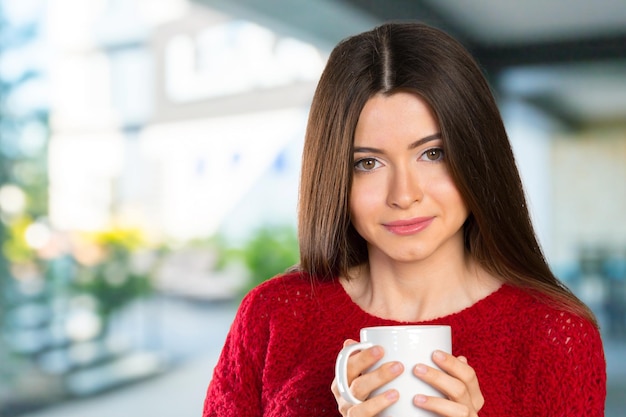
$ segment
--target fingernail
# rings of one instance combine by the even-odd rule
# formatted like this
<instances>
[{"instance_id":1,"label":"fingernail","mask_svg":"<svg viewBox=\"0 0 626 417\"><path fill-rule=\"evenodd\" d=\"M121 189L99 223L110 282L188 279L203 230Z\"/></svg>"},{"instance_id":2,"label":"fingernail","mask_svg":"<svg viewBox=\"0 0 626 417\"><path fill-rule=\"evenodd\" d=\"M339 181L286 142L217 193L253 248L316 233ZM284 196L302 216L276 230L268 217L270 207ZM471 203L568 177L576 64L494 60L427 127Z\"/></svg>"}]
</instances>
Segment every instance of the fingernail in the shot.
<instances>
[{"instance_id":1,"label":"fingernail","mask_svg":"<svg viewBox=\"0 0 626 417\"><path fill-rule=\"evenodd\" d=\"M399 394L398 391L394 390L391 390L385 393L385 395L386 399L390 401L395 401L399 398Z\"/></svg>"},{"instance_id":2,"label":"fingernail","mask_svg":"<svg viewBox=\"0 0 626 417\"><path fill-rule=\"evenodd\" d=\"M445 355L442 351L436 350L433 354L433 358L439 360L443 360L445 359Z\"/></svg>"},{"instance_id":3,"label":"fingernail","mask_svg":"<svg viewBox=\"0 0 626 417\"><path fill-rule=\"evenodd\" d=\"M419 394L414 397L414 399L416 404L422 404L426 403L427 399L427 397L423 395L419 395Z\"/></svg>"},{"instance_id":4,"label":"fingernail","mask_svg":"<svg viewBox=\"0 0 626 417\"><path fill-rule=\"evenodd\" d=\"M427 370L426 366L422 365L423 364L419 364L415 366L415 370L417 374L423 375L426 374Z\"/></svg>"},{"instance_id":5,"label":"fingernail","mask_svg":"<svg viewBox=\"0 0 626 417\"><path fill-rule=\"evenodd\" d=\"M393 363L390 369L393 374L398 375L402 373L403 369L403 367L401 363Z\"/></svg>"},{"instance_id":6,"label":"fingernail","mask_svg":"<svg viewBox=\"0 0 626 417\"><path fill-rule=\"evenodd\" d=\"M381 348L377 346L373 346L371 350L371 354L376 357L381 357L383 354L383 352Z\"/></svg>"}]
</instances>

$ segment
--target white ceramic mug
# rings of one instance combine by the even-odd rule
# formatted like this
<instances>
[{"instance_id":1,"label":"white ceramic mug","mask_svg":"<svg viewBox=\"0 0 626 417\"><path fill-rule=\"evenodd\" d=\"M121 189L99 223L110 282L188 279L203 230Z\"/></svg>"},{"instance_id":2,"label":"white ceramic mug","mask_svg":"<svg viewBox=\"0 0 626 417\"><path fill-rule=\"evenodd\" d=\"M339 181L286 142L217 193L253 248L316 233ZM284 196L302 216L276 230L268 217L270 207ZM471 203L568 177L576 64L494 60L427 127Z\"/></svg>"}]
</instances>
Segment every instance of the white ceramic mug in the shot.
<instances>
[{"instance_id":1,"label":"white ceramic mug","mask_svg":"<svg viewBox=\"0 0 626 417\"><path fill-rule=\"evenodd\" d=\"M396 389L399 393L399 400L384 411L382 415L389 415L407 417L429 417L435 414L417 407L413 404L413 398L418 394L443 397L441 393L416 377L413 373L413 368L419 363L438 368L432 361L432 355L435 350L451 353L451 326L439 325L406 325L404 326L384 326L364 328L360 330L360 342L343 348L337 358L335 371L339 392L345 400L353 404L362 403L350 391L347 376L347 365L349 356L356 351L362 350L375 346L381 346L384 350L384 357L365 372L370 372L386 362L398 361L404 365L404 372L398 377L370 394L374 396L390 389Z\"/></svg>"}]
</instances>

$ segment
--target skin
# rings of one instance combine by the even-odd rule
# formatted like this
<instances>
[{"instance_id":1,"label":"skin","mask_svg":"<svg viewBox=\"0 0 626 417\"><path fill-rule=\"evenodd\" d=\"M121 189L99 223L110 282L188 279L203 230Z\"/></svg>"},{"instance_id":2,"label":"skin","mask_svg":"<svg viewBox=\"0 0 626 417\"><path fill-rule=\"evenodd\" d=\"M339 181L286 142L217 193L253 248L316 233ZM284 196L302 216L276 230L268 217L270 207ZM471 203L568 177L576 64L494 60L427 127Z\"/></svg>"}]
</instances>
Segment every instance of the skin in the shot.
<instances>
[{"instance_id":1,"label":"skin","mask_svg":"<svg viewBox=\"0 0 626 417\"><path fill-rule=\"evenodd\" d=\"M350 279L340 278L341 283L354 302L370 314L398 321L418 322L448 315L470 306L499 288L501 281L487 273L465 252L462 227L469 212L448 171L438 125L429 107L418 95L406 91L389 95L376 94L364 106L356 128L354 140L354 173L350 199L350 212L354 227L367 242L369 258L368 264L351 271ZM458 357L442 352L436 352L432 359L443 371L419 363L412 369L415 375L445 394L446 398L415 396L415 406L433 411L443 416L476 416L484 401L474 370L463 356ZM398 399L398 393L392 390L368 399L370 393L402 373L402 364L389 362L369 374L363 372L381 359L384 353L381 347L376 346L352 355L348 363L348 376L353 394L364 402L356 406L348 403L339 395L335 380L332 387L342 415L355 417L376 415ZM347 339L346 345L355 342Z\"/></svg>"}]
</instances>

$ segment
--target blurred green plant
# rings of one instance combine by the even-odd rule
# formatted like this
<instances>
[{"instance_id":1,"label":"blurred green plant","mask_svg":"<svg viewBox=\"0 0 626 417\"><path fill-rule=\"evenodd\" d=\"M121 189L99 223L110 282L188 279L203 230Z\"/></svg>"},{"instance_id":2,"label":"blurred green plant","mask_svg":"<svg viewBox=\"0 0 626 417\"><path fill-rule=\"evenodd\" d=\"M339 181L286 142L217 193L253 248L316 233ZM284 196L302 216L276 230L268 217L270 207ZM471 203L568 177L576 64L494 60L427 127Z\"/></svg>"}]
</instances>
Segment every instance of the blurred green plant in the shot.
<instances>
[{"instance_id":1,"label":"blurred green plant","mask_svg":"<svg viewBox=\"0 0 626 417\"><path fill-rule=\"evenodd\" d=\"M26 238L26 232L28 228L34 221L27 215L22 215L12 220L7 226L6 231L7 235L2 246L4 256L12 263L24 263L33 261L37 259L36 251L28 245Z\"/></svg>"},{"instance_id":2,"label":"blurred green plant","mask_svg":"<svg viewBox=\"0 0 626 417\"><path fill-rule=\"evenodd\" d=\"M215 238L218 255L217 269L223 269L228 265L234 262L241 262L249 272L247 284L242 289L243 295L259 284L291 267L299 262L299 248L296 229L292 226L284 225L263 225L253 231L243 244L234 246L228 244L226 239L220 236Z\"/></svg>"},{"instance_id":3,"label":"blurred green plant","mask_svg":"<svg viewBox=\"0 0 626 417\"><path fill-rule=\"evenodd\" d=\"M28 197L22 210L25 215L36 218L47 213L47 156L46 151L48 130L48 114L46 106L32 105L33 100L24 100L23 97L42 97L46 94L41 88L37 91L37 83L30 82L43 79L42 68L28 60L14 65L12 70L6 71L6 65L0 76L0 191L7 185L17 186L27 192ZM26 222L13 222L15 213L7 209L7 201L0 201L0 332L5 335L6 325L6 314L15 302L15 283L10 256L14 256L21 260L27 260L31 255L28 248L24 246L22 241L15 245L15 235ZM23 55L14 52L34 44L37 40L39 27L36 21L11 21L5 10L7 2L0 2L0 61L6 64ZM23 375L26 368L14 357L5 343L5 336L0 339L0 415L5 415L5 405L14 393L10 390L11 382ZM46 60L33 60L41 63ZM28 95L20 97L25 91Z\"/></svg>"},{"instance_id":4,"label":"blurred green plant","mask_svg":"<svg viewBox=\"0 0 626 417\"><path fill-rule=\"evenodd\" d=\"M80 247L83 252L78 252L74 254L76 261L76 276L72 285L75 292L81 294L90 294L97 302L97 311L106 325L112 314L137 298L151 294L153 289L152 280L153 273L158 267L162 252L161 248L153 249L150 253L146 250L147 245L140 230L130 229L113 228L102 232L85 235L85 239ZM138 260L142 256L150 259Z\"/></svg>"}]
</instances>

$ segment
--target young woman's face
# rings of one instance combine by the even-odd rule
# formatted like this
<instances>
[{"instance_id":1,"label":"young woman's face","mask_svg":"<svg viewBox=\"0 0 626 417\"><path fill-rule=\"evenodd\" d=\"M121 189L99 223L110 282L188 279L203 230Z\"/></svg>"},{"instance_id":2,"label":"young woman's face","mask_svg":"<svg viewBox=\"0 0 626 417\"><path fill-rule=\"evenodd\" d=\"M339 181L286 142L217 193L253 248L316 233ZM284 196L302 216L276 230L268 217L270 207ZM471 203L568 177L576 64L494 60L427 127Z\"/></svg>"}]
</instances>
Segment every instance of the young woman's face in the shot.
<instances>
[{"instance_id":1,"label":"young woman's face","mask_svg":"<svg viewBox=\"0 0 626 417\"><path fill-rule=\"evenodd\" d=\"M350 210L352 223L359 234L367 241L370 258L383 256L392 260L404 262L420 261L435 255L445 258L463 255L463 237L462 226L468 216L468 210L449 174L439 128L427 104L417 95L405 92L400 92L389 96L379 94L374 96L365 104L356 127L354 142L354 162L353 181L350 197Z\"/></svg>"}]
</instances>

